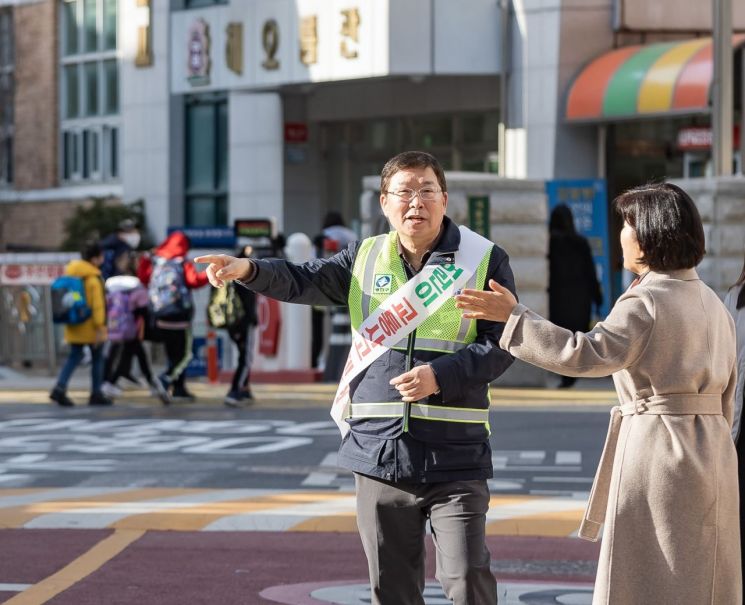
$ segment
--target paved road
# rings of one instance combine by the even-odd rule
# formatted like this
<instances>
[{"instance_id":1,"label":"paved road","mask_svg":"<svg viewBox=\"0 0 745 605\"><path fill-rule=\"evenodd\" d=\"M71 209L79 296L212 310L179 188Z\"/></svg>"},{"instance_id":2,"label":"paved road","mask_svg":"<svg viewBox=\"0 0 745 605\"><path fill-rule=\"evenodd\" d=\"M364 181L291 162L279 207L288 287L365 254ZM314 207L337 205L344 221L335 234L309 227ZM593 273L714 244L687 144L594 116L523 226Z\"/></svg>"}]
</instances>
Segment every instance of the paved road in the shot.
<instances>
[{"instance_id":1,"label":"paved road","mask_svg":"<svg viewBox=\"0 0 745 605\"><path fill-rule=\"evenodd\" d=\"M0 407L0 555L0 598L12 604L169 603L368 603L365 563L356 533L351 475L335 466L338 434L325 409L317 406L289 407L269 396L268 403L246 410L229 410L213 403L165 408L133 399L109 409L81 407L70 410L6 400ZM500 581L503 603L589 603L598 546L569 537L575 532L599 454L607 422L607 407L572 406L567 398L548 408L539 398L519 407L496 407L490 416L495 476L490 483L492 499L487 528L495 573ZM434 580L427 592L427 605L447 603ZM40 542L47 546L39 556Z\"/></svg>"}]
</instances>

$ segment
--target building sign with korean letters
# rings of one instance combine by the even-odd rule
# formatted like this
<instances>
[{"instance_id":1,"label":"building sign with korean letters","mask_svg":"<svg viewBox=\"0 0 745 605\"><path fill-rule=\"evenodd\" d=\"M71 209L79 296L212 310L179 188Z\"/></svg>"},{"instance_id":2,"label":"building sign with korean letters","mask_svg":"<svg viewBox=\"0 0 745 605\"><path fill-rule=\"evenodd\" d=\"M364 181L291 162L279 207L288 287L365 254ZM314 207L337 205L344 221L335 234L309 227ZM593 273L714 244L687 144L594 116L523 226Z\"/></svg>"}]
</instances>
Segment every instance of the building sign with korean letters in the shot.
<instances>
[{"instance_id":1,"label":"building sign with korean letters","mask_svg":"<svg viewBox=\"0 0 745 605\"><path fill-rule=\"evenodd\" d=\"M261 90L291 84L345 80L395 75L418 76L437 73L480 74L499 74L498 0L479 0L470 11L464 11L449 0L408 0L404 4L388 0L231 0L229 4L212 5L204 8L171 12L171 92L178 94L190 93L196 85L205 90Z\"/></svg>"},{"instance_id":2,"label":"building sign with korean letters","mask_svg":"<svg viewBox=\"0 0 745 605\"><path fill-rule=\"evenodd\" d=\"M187 71L189 83L193 86L202 86L210 83L210 69L211 65L210 54L210 29L208 24L204 19L200 18L192 23L188 31L187 44Z\"/></svg>"}]
</instances>

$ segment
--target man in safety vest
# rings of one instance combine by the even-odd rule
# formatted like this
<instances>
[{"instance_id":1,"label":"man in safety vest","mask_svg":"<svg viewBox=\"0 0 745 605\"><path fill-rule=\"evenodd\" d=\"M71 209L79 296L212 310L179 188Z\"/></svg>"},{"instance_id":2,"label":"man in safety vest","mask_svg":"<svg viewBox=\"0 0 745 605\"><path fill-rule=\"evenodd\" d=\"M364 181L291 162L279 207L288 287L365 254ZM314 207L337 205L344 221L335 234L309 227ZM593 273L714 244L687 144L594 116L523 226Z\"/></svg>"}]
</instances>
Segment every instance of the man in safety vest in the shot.
<instances>
[{"instance_id":1,"label":"man in safety vest","mask_svg":"<svg viewBox=\"0 0 745 605\"><path fill-rule=\"evenodd\" d=\"M275 259L259 260L210 255L197 258L196 262L210 263L206 273L214 287L236 279L251 289L282 301L315 305L348 305L354 341L331 413L343 434L337 464L355 473L358 526L368 563L373 603L383 605L421 603L425 580L424 541L427 519L436 548L437 576L450 600L459 605L497 603L496 582L489 568L490 558L485 539L485 524L490 495L486 480L493 475L489 437L489 383L502 374L514 360L497 346L504 324L463 319L452 298L463 287L486 289L489 278L514 291L514 281L507 254L500 247L445 217L448 197L444 173L438 161L428 153L410 151L394 156L382 170L380 201L383 213L396 231L352 243L333 257L297 264Z\"/></svg>"}]
</instances>

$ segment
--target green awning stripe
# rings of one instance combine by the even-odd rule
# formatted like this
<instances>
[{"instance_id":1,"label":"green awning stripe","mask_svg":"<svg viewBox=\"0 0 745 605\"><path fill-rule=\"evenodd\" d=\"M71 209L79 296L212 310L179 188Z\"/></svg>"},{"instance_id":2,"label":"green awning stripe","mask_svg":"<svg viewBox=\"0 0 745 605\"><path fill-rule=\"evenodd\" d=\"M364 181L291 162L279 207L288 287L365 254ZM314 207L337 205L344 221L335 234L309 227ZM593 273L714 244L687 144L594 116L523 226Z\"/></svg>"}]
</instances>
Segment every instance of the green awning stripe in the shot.
<instances>
[{"instance_id":1,"label":"green awning stripe","mask_svg":"<svg viewBox=\"0 0 745 605\"><path fill-rule=\"evenodd\" d=\"M608 117L615 116L635 115L637 111L637 105L639 90L644 79L651 66L666 52L678 44L676 41L669 43L658 43L642 48L622 64L613 76L606 89L603 104L603 115Z\"/></svg>"}]
</instances>

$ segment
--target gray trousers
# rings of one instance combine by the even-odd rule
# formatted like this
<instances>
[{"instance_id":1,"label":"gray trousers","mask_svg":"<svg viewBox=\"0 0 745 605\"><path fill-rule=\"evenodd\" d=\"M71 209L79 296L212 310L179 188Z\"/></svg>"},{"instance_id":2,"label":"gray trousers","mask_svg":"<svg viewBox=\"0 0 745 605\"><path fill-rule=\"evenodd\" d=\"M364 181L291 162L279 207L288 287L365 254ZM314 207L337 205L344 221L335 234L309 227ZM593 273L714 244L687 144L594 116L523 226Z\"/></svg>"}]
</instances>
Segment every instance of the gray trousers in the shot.
<instances>
[{"instance_id":1,"label":"gray trousers","mask_svg":"<svg viewBox=\"0 0 745 605\"><path fill-rule=\"evenodd\" d=\"M486 481L480 480L439 483L394 483L355 473L357 500L357 522L368 564L373 605L424 605L423 593L425 582L425 546L426 522L429 521L436 552L436 576L448 598L456 605L493 605L497 603L496 581L490 570L490 555L485 542L485 521L490 497Z\"/></svg>"}]
</instances>

